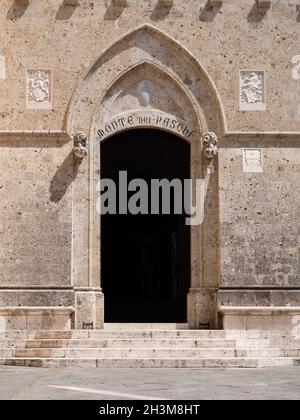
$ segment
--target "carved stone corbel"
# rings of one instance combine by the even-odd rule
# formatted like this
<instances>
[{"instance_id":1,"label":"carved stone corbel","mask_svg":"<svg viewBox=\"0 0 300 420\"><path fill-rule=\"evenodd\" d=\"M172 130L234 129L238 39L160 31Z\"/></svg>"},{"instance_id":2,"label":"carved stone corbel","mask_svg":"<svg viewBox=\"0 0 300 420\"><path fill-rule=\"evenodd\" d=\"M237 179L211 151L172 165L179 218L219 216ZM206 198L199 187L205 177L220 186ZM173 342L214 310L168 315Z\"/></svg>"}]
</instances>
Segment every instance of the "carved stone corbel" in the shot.
<instances>
[{"instance_id":1,"label":"carved stone corbel","mask_svg":"<svg viewBox=\"0 0 300 420\"><path fill-rule=\"evenodd\" d=\"M203 139L204 145L204 155L206 159L212 159L217 156L218 152L218 146L217 148L218 139L215 133L211 132L209 132L205 134Z\"/></svg>"},{"instance_id":2,"label":"carved stone corbel","mask_svg":"<svg viewBox=\"0 0 300 420\"><path fill-rule=\"evenodd\" d=\"M80 132L74 135L74 154L77 158L82 159L87 156L88 152L88 147L87 149L88 142L87 137L84 133Z\"/></svg>"}]
</instances>

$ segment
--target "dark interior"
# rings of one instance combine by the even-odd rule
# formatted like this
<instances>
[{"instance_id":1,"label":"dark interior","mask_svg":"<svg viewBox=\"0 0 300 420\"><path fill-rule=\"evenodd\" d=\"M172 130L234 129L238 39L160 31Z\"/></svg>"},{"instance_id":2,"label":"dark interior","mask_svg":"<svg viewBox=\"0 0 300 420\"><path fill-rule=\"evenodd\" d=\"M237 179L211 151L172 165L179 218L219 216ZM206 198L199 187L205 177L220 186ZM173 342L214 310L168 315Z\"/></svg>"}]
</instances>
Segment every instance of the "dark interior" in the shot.
<instances>
[{"instance_id":1,"label":"dark interior","mask_svg":"<svg viewBox=\"0 0 300 420\"><path fill-rule=\"evenodd\" d=\"M101 281L105 302L105 322L186 322L186 301L190 280L190 229L185 224L185 215L175 215L172 208L171 215L101 215ZM101 143L101 178L113 178L118 186L119 170L128 171L128 182L133 178L141 178L148 181L153 178L182 179L190 177L190 149L189 144L177 136L160 130L144 129L135 129L118 134Z\"/></svg>"}]
</instances>

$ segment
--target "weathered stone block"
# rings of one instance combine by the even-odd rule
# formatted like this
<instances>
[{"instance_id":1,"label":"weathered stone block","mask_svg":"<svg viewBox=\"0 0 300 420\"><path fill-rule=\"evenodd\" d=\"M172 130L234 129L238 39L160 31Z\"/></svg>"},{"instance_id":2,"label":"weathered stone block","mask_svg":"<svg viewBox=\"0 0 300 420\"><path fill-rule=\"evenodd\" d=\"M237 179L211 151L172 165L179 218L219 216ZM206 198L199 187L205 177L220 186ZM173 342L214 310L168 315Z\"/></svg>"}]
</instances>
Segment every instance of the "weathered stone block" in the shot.
<instances>
[{"instance_id":1,"label":"weathered stone block","mask_svg":"<svg viewBox=\"0 0 300 420\"><path fill-rule=\"evenodd\" d=\"M225 313L225 326L240 325L244 328L280 324L288 326L298 322L295 314L282 312L261 314L244 312L248 307L298 307L300 285L299 242L300 238L299 179L300 174L299 133L299 44L297 36L297 9L288 5L299 5L299 0L238 2L188 0L184 2L123 0L99 1L54 0L50 2L15 0L1 6L0 23L2 40L0 62L0 203L0 306L4 308L1 317L2 328L70 328L74 326L72 312L61 313L59 308L74 307L77 328L103 328L103 297L100 292L101 274L101 220L96 211L97 186L100 176L101 142L124 130L144 128L169 131L190 144L190 174L205 181L204 223L191 229L191 290L188 296L188 321L192 328L213 328L219 326L216 291L220 286L219 299L221 306L241 306L240 313ZM74 155L72 138L77 133L85 133L89 138L89 145L78 144ZM205 142L204 133L215 133L219 142ZM39 25L33 30L33 21Z\"/></svg>"},{"instance_id":2,"label":"weathered stone block","mask_svg":"<svg viewBox=\"0 0 300 420\"><path fill-rule=\"evenodd\" d=\"M40 307L37 306L33 307L12 307L0 308L0 331L17 330L45 330L49 329L56 330L69 330L72 326L72 317L75 310L71 307Z\"/></svg>"},{"instance_id":3,"label":"weathered stone block","mask_svg":"<svg viewBox=\"0 0 300 420\"><path fill-rule=\"evenodd\" d=\"M75 294L75 306L76 310L75 315L75 327L78 329L99 329L103 328L104 318L104 298L102 292L86 291L77 291Z\"/></svg>"}]
</instances>

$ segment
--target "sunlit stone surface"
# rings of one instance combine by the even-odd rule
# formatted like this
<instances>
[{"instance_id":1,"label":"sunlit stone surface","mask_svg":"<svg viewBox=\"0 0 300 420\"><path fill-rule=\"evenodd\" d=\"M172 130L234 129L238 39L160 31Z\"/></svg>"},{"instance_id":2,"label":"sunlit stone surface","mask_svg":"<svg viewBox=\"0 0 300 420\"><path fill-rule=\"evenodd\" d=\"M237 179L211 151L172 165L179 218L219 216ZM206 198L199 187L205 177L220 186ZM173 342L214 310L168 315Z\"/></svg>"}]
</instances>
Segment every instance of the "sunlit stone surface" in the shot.
<instances>
[{"instance_id":1,"label":"sunlit stone surface","mask_svg":"<svg viewBox=\"0 0 300 420\"><path fill-rule=\"evenodd\" d=\"M96 210L97 186L100 176L101 142L124 130L147 128L169 132L190 144L190 172L193 178L202 178L205 184L205 217L201 226L191 226L189 289L187 296L186 329L280 330L297 337L300 320L299 202L300 170L300 81L299 70L300 42L299 9L297 2L235 1L137 1L13 1L3 0L0 6L1 45L0 50L0 272L0 331L103 329L105 294L101 288L101 222ZM214 143L206 144L203 139L207 133L213 133ZM82 133L85 144L73 143L77 133Z\"/></svg>"}]
</instances>

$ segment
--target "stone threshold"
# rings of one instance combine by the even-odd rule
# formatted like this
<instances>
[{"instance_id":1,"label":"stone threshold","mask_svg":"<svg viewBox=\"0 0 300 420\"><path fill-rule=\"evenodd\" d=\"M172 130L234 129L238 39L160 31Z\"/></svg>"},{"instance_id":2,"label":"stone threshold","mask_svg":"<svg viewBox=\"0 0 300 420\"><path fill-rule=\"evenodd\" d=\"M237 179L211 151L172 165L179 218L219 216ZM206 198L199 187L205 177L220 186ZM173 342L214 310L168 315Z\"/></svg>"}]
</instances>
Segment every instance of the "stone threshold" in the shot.
<instances>
[{"instance_id":1,"label":"stone threshold","mask_svg":"<svg viewBox=\"0 0 300 420\"><path fill-rule=\"evenodd\" d=\"M144 330L182 330L189 329L188 324L189 323L104 323L104 330L117 331L123 331Z\"/></svg>"}]
</instances>

